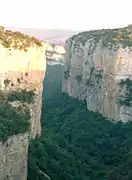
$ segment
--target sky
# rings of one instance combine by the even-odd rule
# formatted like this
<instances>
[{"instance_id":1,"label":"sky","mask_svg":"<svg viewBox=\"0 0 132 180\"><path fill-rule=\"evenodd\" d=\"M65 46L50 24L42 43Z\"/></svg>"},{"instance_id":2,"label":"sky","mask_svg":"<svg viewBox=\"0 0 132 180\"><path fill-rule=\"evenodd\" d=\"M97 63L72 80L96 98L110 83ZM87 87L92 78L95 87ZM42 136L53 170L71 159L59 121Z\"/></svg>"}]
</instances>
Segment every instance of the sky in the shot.
<instances>
[{"instance_id":1,"label":"sky","mask_svg":"<svg viewBox=\"0 0 132 180\"><path fill-rule=\"evenodd\" d=\"M83 30L110 28L123 27L129 25L127 24L132 24L132 0L0 0L0 25L6 26L10 26L26 28L34 28L57 29L62 29Z\"/></svg>"}]
</instances>

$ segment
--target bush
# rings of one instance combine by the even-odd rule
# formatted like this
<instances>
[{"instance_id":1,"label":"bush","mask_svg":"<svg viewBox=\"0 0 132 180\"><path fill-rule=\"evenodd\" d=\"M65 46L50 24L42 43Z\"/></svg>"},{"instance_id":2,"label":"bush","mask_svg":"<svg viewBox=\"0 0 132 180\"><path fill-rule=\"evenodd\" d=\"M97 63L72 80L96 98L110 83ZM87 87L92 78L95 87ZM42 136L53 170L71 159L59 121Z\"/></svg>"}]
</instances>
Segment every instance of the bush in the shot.
<instances>
[{"instance_id":1,"label":"bush","mask_svg":"<svg viewBox=\"0 0 132 180\"><path fill-rule=\"evenodd\" d=\"M76 78L78 82L81 82L82 78L82 75L77 75Z\"/></svg>"},{"instance_id":2,"label":"bush","mask_svg":"<svg viewBox=\"0 0 132 180\"><path fill-rule=\"evenodd\" d=\"M11 102L13 101L17 101L15 100L20 101L23 103L24 102L30 103L29 104L34 102L34 98L35 94L33 90L28 91L24 89L24 90L19 91L21 92L16 91L10 92L7 96L7 100Z\"/></svg>"},{"instance_id":3,"label":"bush","mask_svg":"<svg viewBox=\"0 0 132 180\"><path fill-rule=\"evenodd\" d=\"M11 81L9 79L5 79L4 82L5 86L8 86L9 85Z\"/></svg>"},{"instance_id":4,"label":"bush","mask_svg":"<svg viewBox=\"0 0 132 180\"><path fill-rule=\"evenodd\" d=\"M131 80L128 78L124 80L123 79L120 81L119 86L124 89L125 87L125 92L124 96L119 98L119 104L122 105L131 106L132 102L132 80Z\"/></svg>"},{"instance_id":5,"label":"bush","mask_svg":"<svg viewBox=\"0 0 132 180\"><path fill-rule=\"evenodd\" d=\"M3 142L7 140L9 136L16 135L18 134L27 132L29 129L30 121L29 123L30 117L30 113L28 109L27 109L23 112L22 108L15 108L11 106L11 105L6 102L0 102L0 141L4 141Z\"/></svg>"},{"instance_id":6,"label":"bush","mask_svg":"<svg viewBox=\"0 0 132 180\"><path fill-rule=\"evenodd\" d=\"M29 103L33 103L34 101L34 95L35 95L34 91L21 90L20 92L14 91L7 94L1 91L0 94L0 141L4 141L8 139L9 136L16 135L22 133L24 133L28 131L30 126L30 112L29 108L27 104L23 104L24 102ZM21 102L21 105L18 107L12 107L12 105L8 102L11 102L16 101L16 100Z\"/></svg>"},{"instance_id":7,"label":"bush","mask_svg":"<svg viewBox=\"0 0 132 180\"><path fill-rule=\"evenodd\" d=\"M64 78L67 79L70 77L70 68L68 66L67 70L64 71Z\"/></svg>"}]
</instances>

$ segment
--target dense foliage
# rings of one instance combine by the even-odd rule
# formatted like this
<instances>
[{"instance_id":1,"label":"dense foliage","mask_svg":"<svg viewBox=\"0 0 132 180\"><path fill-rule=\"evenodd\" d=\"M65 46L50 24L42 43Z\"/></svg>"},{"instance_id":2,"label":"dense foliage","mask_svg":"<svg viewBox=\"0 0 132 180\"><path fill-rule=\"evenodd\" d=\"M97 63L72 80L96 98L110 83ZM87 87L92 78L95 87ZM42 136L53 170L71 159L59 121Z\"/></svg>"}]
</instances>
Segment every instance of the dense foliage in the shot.
<instances>
[{"instance_id":1,"label":"dense foliage","mask_svg":"<svg viewBox=\"0 0 132 180\"><path fill-rule=\"evenodd\" d=\"M12 106L7 99L7 95L6 95L2 92L0 92L0 141L4 141L8 139L8 137L14 135L27 132L29 128L30 122L30 113L29 109L26 105L22 104L18 105L20 106L12 107ZM21 97L21 92L20 95Z\"/></svg>"},{"instance_id":2,"label":"dense foliage","mask_svg":"<svg viewBox=\"0 0 132 180\"><path fill-rule=\"evenodd\" d=\"M132 80L131 80L128 78L127 78L124 80L122 79L119 84L120 86L120 91L124 90L122 91L124 91L124 95L122 98L122 95L119 99L119 103L122 105L131 106L132 102Z\"/></svg>"},{"instance_id":3,"label":"dense foliage","mask_svg":"<svg viewBox=\"0 0 132 180\"><path fill-rule=\"evenodd\" d=\"M99 114L87 110L85 102L81 102L76 99L74 99L65 94L61 93L54 93L55 88L52 83L49 75L51 75L52 68L54 69L54 77L55 75L55 69L56 67L51 67L47 74L47 80L50 79L49 84L48 81L44 84L44 92L45 94L49 92L50 88L52 89L52 98L44 98L43 107L44 115L42 123L42 130L43 128L42 136L38 139L34 140L31 144L29 150L29 175L28 180L46 180L50 179L49 177L53 180L132 180L132 171L131 167L132 163L132 123L128 123L124 124L120 123L113 123L107 120ZM60 92L60 83L56 88L58 88L58 92ZM62 71L59 75L58 68L57 71L60 78ZM45 176L45 172L48 176L48 177Z\"/></svg>"},{"instance_id":4,"label":"dense foliage","mask_svg":"<svg viewBox=\"0 0 132 180\"><path fill-rule=\"evenodd\" d=\"M12 102L13 101L17 101L15 100L22 102L23 103L24 102L29 103L29 104L34 102L34 100L35 92L32 90L26 91L28 90L24 89L19 92L20 91L13 91L9 93L8 92L7 99L8 101Z\"/></svg>"}]
</instances>

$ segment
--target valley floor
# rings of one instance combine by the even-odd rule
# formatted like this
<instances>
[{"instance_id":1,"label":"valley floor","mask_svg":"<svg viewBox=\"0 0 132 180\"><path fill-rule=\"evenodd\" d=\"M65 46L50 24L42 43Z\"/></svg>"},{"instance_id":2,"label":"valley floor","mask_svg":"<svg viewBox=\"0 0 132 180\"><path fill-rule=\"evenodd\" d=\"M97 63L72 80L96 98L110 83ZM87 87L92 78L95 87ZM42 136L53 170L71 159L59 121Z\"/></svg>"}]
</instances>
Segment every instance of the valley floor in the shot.
<instances>
[{"instance_id":1,"label":"valley floor","mask_svg":"<svg viewBox=\"0 0 132 180\"><path fill-rule=\"evenodd\" d=\"M98 113L94 113L86 109L86 104L76 99L71 98L66 94L61 93L61 81L63 66L59 65L53 66L48 66L46 78L44 84L44 95L42 119L42 130L43 128L42 136L31 143L29 150L29 165L28 174L29 172L28 180L47 180L51 178L53 180L132 180L132 171L131 167L132 163L132 123L128 123L124 124L120 123L113 124L112 122L108 121ZM41 172L44 172L49 176L45 177Z\"/></svg>"}]
</instances>

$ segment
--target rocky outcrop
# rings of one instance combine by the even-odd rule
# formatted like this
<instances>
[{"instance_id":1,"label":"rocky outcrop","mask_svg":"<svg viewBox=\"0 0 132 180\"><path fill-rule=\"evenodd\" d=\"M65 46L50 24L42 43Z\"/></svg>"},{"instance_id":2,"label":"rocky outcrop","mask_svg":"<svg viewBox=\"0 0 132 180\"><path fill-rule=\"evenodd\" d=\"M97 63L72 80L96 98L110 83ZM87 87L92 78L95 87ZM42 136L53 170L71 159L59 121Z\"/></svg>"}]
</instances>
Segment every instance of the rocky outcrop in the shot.
<instances>
[{"instance_id":1,"label":"rocky outcrop","mask_svg":"<svg viewBox=\"0 0 132 180\"><path fill-rule=\"evenodd\" d=\"M66 45L66 52L64 72L63 85L62 91L67 93L71 96L76 97L80 99L86 100L87 104L87 108L92 111L98 112L109 119L113 119L117 121L121 120L122 122L132 121L132 27L131 26L119 29L115 29L101 30L85 32L78 34L67 40Z\"/></svg>"},{"instance_id":2,"label":"rocky outcrop","mask_svg":"<svg viewBox=\"0 0 132 180\"><path fill-rule=\"evenodd\" d=\"M1 113L0 116L0 130L2 131L0 134L0 180L27 180L27 165L28 149L29 141L37 136L41 135L41 124L40 119L41 115L42 101L43 82L45 74L46 68L46 64L45 49L44 44L33 38L31 39L24 35L20 34L21 38L19 38L18 34L19 33L14 34L10 31L2 35L0 47L0 64L1 62L0 71L0 95L3 93L5 97L4 101L0 96L0 101L2 105L11 109L7 112L11 114L6 116ZM11 116L14 112L14 119L18 117L18 120L12 122ZM1 119L5 116L7 127ZM22 120L23 115L25 121L23 124ZM6 137L5 140L3 135L5 132ZM9 38L12 41L9 45ZM17 124L15 128L14 122ZM29 122L25 122L29 119ZM16 39L16 34L18 35ZM11 129L14 128L14 130Z\"/></svg>"}]
</instances>

